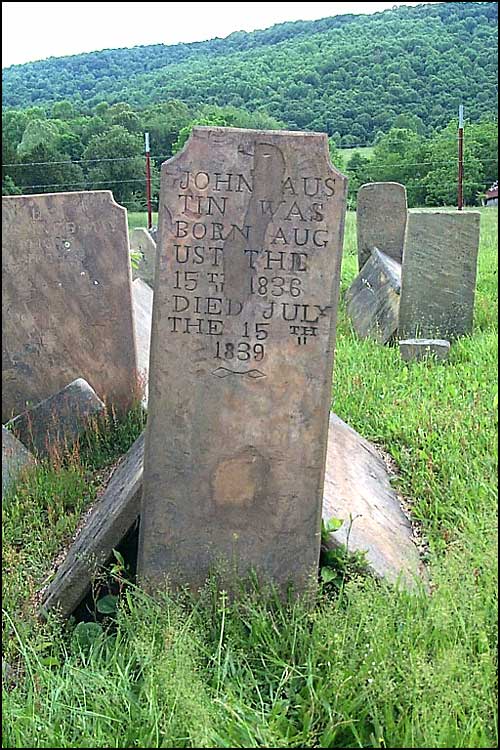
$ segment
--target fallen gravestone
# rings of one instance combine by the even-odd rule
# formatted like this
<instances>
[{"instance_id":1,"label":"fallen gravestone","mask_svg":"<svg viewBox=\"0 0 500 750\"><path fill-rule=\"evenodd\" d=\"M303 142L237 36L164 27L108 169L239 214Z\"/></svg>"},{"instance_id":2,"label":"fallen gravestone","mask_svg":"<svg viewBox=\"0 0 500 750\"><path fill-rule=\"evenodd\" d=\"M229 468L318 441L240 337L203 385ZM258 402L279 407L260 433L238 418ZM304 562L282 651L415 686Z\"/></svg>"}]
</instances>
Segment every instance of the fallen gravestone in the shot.
<instances>
[{"instance_id":1,"label":"fallen gravestone","mask_svg":"<svg viewBox=\"0 0 500 750\"><path fill-rule=\"evenodd\" d=\"M450 342L442 339L408 339L399 341L399 347L401 356L404 361L419 361L433 357L437 360L442 361L447 360L450 349Z\"/></svg>"},{"instance_id":2,"label":"fallen gravestone","mask_svg":"<svg viewBox=\"0 0 500 750\"><path fill-rule=\"evenodd\" d=\"M143 403L146 407L148 398L148 380L150 349L151 327L153 299L153 291L142 279L138 278L132 283L132 296L134 315L135 341L136 341L139 378L143 385Z\"/></svg>"},{"instance_id":3,"label":"fallen gravestone","mask_svg":"<svg viewBox=\"0 0 500 750\"><path fill-rule=\"evenodd\" d=\"M405 242L399 318L399 335L401 339L423 338L452 340L459 336L471 333L476 280L480 216L479 212L410 211Z\"/></svg>"},{"instance_id":4,"label":"fallen gravestone","mask_svg":"<svg viewBox=\"0 0 500 750\"><path fill-rule=\"evenodd\" d=\"M324 473L340 266L346 201L346 179L330 165L325 134L195 127L185 149L162 166L158 237L162 263L158 265L154 293L144 487L139 546L138 574L144 586L152 590L168 577L173 585L201 586L213 567L232 565L224 584L254 568L260 576L284 587L289 582L299 591L316 581L320 544L321 495Z\"/></svg>"},{"instance_id":5,"label":"fallen gravestone","mask_svg":"<svg viewBox=\"0 0 500 750\"><path fill-rule=\"evenodd\" d=\"M390 484L390 476L374 446L364 439L335 415L330 414L325 477L323 495L322 517L325 522L334 517L344 519L344 525L330 537L329 546L347 544L350 552L363 551L367 553L367 563L372 572L392 582L401 577L407 585L411 585L422 569L410 526L400 507L398 499ZM144 434L132 446L115 471L106 489L92 510L80 532L43 594L41 609L46 612L57 607L65 617L70 616L90 590L95 577L139 520L143 477ZM277 532L275 545L288 544ZM349 519L350 513L354 519L351 525Z\"/></svg>"},{"instance_id":6,"label":"fallen gravestone","mask_svg":"<svg viewBox=\"0 0 500 750\"><path fill-rule=\"evenodd\" d=\"M2 497L6 491L16 480L20 475L24 469L34 464L35 460L31 453L25 447L14 435L2 425Z\"/></svg>"},{"instance_id":7,"label":"fallen gravestone","mask_svg":"<svg viewBox=\"0 0 500 750\"><path fill-rule=\"evenodd\" d=\"M391 582L399 580L410 588L423 572L417 547L414 540L411 525L404 513L397 496L390 483L390 475L381 457L374 446L334 414L331 414L323 500L323 519L326 523L332 517L342 519L343 523L339 530L331 534L329 542L330 546L346 545L349 552L365 552L368 567L374 574Z\"/></svg>"},{"instance_id":8,"label":"fallen gravestone","mask_svg":"<svg viewBox=\"0 0 500 750\"><path fill-rule=\"evenodd\" d=\"M126 210L114 202L111 192L99 191L2 197L3 219L2 244L2 378L3 382L2 421L6 421L31 405L47 398L78 377L84 377L106 402L120 409L128 407L135 394L137 376L131 298L131 278Z\"/></svg>"},{"instance_id":9,"label":"fallen gravestone","mask_svg":"<svg viewBox=\"0 0 500 750\"><path fill-rule=\"evenodd\" d=\"M397 332L401 284L401 265L374 247L369 258L347 292L346 297L346 309L355 331L361 338L370 337L382 344L388 343Z\"/></svg>"},{"instance_id":10,"label":"fallen gravestone","mask_svg":"<svg viewBox=\"0 0 500 750\"><path fill-rule=\"evenodd\" d=\"M398 183L390 182L376 182L366 184L360 187L357 197L356 219L357 227L358 266L361 270L370 257L371 250L375 247L399 263L402 263L404 241L407 218L407 207L406 190L404 186Z\"/></svg>"},{"instance_id":11,"label":"fallen gravestone","mask_svg":"<svg viewBox=\"0 0 500 750\"><path fill-rule=\"evenodd\" d=\"M57 570L56 576L48 585L42 595L41 611L46 612L57 607L66 618L71 614L89 591L93 580L118 546L138 518L143 474L144 433L134 443L114 472L102 497L98 500L81 531L71 546L64 560Z\"/></svg>"},{"instance_id":12,"label":"fallen gravestone","mask_svg":"<svg viewBox=\"0 0 500 750\"><path fill-rule=\"evenodd\" d=\"M78 378L57 393L14 418L7 423L20 441L39 456L46 456L58 448L70 448L86 428L91 420L104 411L105 405L86 381L82 378Z\"/></svg>"},{"instance_id":13,"label":"fallen gravestone","mask_svg":"<svg viewBox=\"0 0 500 750\"><path fill-rule=\"evenodd\" d=\"M132 269L133 279L139 278L146 282L150 287L154 287L154 281L156 258L156 244L148 230L144 228L136 228L131 232L130 239L130 249L134 252L139 253L141 257L138 263L138 267Z\"/></svg>"}]
</instances>

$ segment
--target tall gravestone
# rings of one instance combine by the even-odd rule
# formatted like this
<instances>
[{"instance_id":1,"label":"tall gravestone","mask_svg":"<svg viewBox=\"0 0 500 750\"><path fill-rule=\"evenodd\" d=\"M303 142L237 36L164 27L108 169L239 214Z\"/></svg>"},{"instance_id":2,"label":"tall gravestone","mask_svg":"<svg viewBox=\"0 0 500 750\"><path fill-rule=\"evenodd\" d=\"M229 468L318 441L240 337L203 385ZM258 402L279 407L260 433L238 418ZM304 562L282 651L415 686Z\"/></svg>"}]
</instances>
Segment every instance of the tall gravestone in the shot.
<instances>
[{"instance_id":1,"label":"tall gravestone","mask_svg":"<svg viewBox=\"0 0 500 750\"><path fill-rule=\"evenodd\" d=\"M290 581L298 591L306 588L316 578L319 554L322 496L331 391L337 303L346 200L346 179L329 164L327 135L195 127L185 149L162 167L156 282L153 309L148 415L138 571L144 585L154 589L167 577L173 585L201 586L212 568L222 562L229 578L253 570L283 587Z\"/></svg>"},{"instance_id":2,"label":"tall gravestone","mask_svg":"<svg viewBox=\"0 0 500 750\"><path fill-rule=\"evenodd\" d=\"M410 211L404 250L398 332L401 339L423 338L451 340L472 331L480 226L480 212Z\"/></svg>"},{"instance_id":3,"label":"tall gravestone","mask_svg":"<svg viewBox=\"0 0 500 750\"><path fill-rule=\"evenodd\" d=\"M129 405L136 386L137 372L131 298L131 277L126 210L114 202L110 191L98 191L6 197L2 199L2 374L3 383L2 422L25 410L28 404L37 403L49 397L77 378L84 377L101 398L121 409Z\"/></svg>"},{"instance_id":4,"label":"tall gravestone","mask_svg":"<svg viewBox=\"0 0 500 750\"><path fill-rule=\"evenodd\" d=\"M357 231L358 262L360 271L370 258L371 251L376 248L397 262L402 263L404 239L407 220L407 205L406 190L404 186L398 183L390 182L376 182L362 185L358 191L356 215Z\"/></svg>"}]
</instances>

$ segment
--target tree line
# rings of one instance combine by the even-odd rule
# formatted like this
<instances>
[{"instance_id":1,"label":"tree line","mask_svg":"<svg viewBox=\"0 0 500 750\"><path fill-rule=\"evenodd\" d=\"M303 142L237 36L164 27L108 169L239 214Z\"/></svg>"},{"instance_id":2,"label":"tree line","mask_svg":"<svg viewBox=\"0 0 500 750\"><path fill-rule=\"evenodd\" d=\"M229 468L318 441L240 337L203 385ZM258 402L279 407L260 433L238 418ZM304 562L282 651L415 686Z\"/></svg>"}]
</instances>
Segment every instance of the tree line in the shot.
<instances>
[{"instance_id":1,"label":"tree line","mask_svg":"<svg viewBox=\"0 0 500 750\"><path fill-rule=\"evenodd\" d=\"M3 71L3 106L19 109L40 105L47 114L53 104L68 99L82 116L92 116L100 104L118 105L128 102L136 112L174 100L194 111L203 106L231 107L265 115L285 124L287 128L326 132L342 147L373 143L379 134L388 132L401 114L412 115L423 135L445 127L457 111L459 103L465 103L469 117L475 122L494 115L497 107L497 3L487 2L444 2L401 7L369 15L346 15L314 21L287 23L251 33L237 32L226 38L190 44L145 46L128 49L110 50L13 66Z\"/></svg>"},{"instance_id":2,"label":"tree line","mask_svg":"<svg viewBox=\"0 0 500 750\"><path fill-rule=\"evenodd\" d=\"M3 135L2 150L2 193L6 195L93 189L111 189L116 200L130 210L143 210L145 206L144 132L149 132L152 156L152 190L154 203L158 198L160 164L182 148L194 124L263 129L283 129L287 125L262 111L252 113L240 108L208 106L192 109L184 102L173 100L137 111L125 102L110 105L101 101L91 114L83 115L68 101L57 102L48 110L37 106L22 110L6 109L2 116ZM334 136L329 138L331 162L349 176L349 203L354 208L357 190L362 183L376 181L398 181L407 187L409 205L455 205L457 189L457 122L453 121L429 135L423 135L418 117L409 114L399 116L389 131L379 133L371 150L342 150L342 139ZM466 122L464 146L464 197L467 205L480 205L483 193L498 176L498 138L496 120L486 119L476 123Z\"/></svg>"}]
</instances>

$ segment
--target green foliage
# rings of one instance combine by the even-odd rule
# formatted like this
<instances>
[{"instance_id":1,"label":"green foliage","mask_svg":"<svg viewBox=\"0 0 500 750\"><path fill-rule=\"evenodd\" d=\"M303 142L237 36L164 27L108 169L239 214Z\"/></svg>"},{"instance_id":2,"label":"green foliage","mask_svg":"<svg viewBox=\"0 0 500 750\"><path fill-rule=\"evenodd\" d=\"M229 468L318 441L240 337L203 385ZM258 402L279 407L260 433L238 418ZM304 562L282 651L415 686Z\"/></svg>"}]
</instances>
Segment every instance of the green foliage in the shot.
<instances>
[{"instance_id":1,"label":"green foliage","mask_svg":"<svg viewBox=\"0 0 500 750\"><path fill-rule=\"evenodd\" d=\"M16 186L12 178L7 174L4 180L3 178L2 185L2 195L18 195L22 193L21 189Z\"/></svg>"},{"instance_id":2,"label":"green foliage","mask_svg":"<svg viewBox=\"0 0 500 750\"><path fill-rule=\"evenodd\" d=\"M387 132L391 127L408 128L420 134L444 127L456 113L459 101L463 101L473 122L497 112L497 4L485 2L443 2L401 7L370 15L344 15L313 21L278 24L266 30L249 33L240 32L206 42L168 46L158 45L110 50L13 66L3 71L5 106L18 108L69 101L85 114L98 104L100 117L107 112L105 104L129 103L135 110L175 99L193 111L204 105L231 106L255 112L264 110L291 129L305 129L340 134L342 147L371 144L378 131ZM114 122L134 131L137 124L131 113L122 112Z\"/></svg>"},{"instance_id":3,"label":"green foliage","mask_svg":"<svg viewBox=\"0 0 500 750\"><path fill-rule=\"evenodd\" d=\"M107 189L112 191L116 201L120 203L134 203L137 194L142 196L144 192L145 174L145 162L142 154L143 148L142 137L138 134L131 133L122 125L112 124L109 129L103 134L92 136L82 155L84 160L90 165L88 169L88 181L97 189ZM159 176L157 170L152 169L152 184L158 189Z\"/></svg>"},{"instance_id":4,"label":"green foliage","mask_svg":"<svg viewBox=\"0 0 500 750\"><path fill-rule=\"evenodd\" d=\"M354 207L357 191L362 183L376 181L395 181L406 185L409 206L442 206L457 205L457 168L458 162L457 139L458 121L452 121L445 129L436 132L430 137L423 137L414 130L407 128L392 128L387 134L380 134L369 159L356 151L348 161L346 172L350 179L349 188L350 205ZM483 121L478 123L466 122L464 130L464 200L466 205L480 205L485 191L493 182L498 172L498 132L496 122Z\"/></svg>"}]
</instances>

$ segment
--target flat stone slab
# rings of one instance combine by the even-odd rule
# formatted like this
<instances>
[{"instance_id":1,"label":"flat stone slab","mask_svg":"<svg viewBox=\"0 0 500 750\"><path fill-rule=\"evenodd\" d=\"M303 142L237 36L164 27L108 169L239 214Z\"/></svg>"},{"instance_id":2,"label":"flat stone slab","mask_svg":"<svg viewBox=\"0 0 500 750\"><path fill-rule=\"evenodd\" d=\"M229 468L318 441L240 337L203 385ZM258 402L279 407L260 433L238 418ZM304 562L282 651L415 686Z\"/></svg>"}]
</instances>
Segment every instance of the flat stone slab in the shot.
<instances>
[{"instance_id":1,"label":"flat stone slab","mask_svg":"<svg viewBox=\"0 0 500 750\"><path fill-rule=\"evenodd\" d=\"M413 539L411 525L402 510L399 500L390 483L390 476L383 460L373 444L363 438L336 415L331 413L330 420L325 480L323 496L323 518L325 522L334 517L345 521L339 530L330 535L330 545L348 545L349 552L364 551L369 567L374 574L394 583L399 577L405 584L411 586L423 571L417 547Z\"/></svg>"},{"instance_id":2,"label":"flat stone slab","mask_svg":"<svg viewBox=\"0 0 500 750\"><path fill-rule=\"evenodd\" d=\"M297 593L315 581L320 548L321 490L323 481L346 197L346 179L330 164L326 134L195 127L184 149L162 165L158 242L159 262L154 293L144 490L138 556L139 581L152 591L168 577L173 587L188 585L196 591L214 567L225 566L227 577L220 583L230 589L236 559L240 577L250 569L282 588L291 584Z\"/></svg>"},{"instance_id":3,"label":"flat stone slab","mask_svg":"<svg viewBox=\"0 0 500 750\"><path fill-rule=\"evenodd\" d=\"M405 242L399 320L399 339L423 338L451 340L472 332L480 227L480 213L476 211L410 211Z\"/></svg>"},{"instance_id":4,"label":"flat stone slab","mask_svg":"<svg viewBox=\"0 0 500 750\"><path fill-rule=\"evenodd\" d=\"M432 357L440 361L445 361L448 357L450 349L450 342L442 339L408 339L399 341L399 348L402 359L406 361L418 361Z\"/></svg>"},{"instance_id":5,"label":"flat stone slab","mask_svg":"<svg viewBox=\"0 0 500 750\"><path fill-rule=\"evenodd\" d=\"M401 264L374 248L371 252L368 260L348 290L346 296L346 305L347 313L358 336L362 338L371 337L383 345L391 340L396 333L398 326L401 280Z\"/></svg>"},{"instance_id":6,"label":"flat stone slab","mask_svg":"<svg viewBox=\"0 0 500 750\"><path fill-rule=\"evenodd\" d=\"M153 299L153 291L150 286L140 278L136 278L132 285L132 296L134 315L134 322L135 338L137 350L137 356L139 379L143 386L143 404L147 407L148 395L148 381L149 365Z\"/></svg>"},{"instance_id":7,"label":"flat stone slab","mask_svg":"<svg viewBox=\"0 0 500 750\"><path fill-rule=\"evenodd\" d=\"M363 185L358 189L356 214L357 230L358 264L360 271L369 259L371 251L375 247L399 263L402 263L404 241L407 218L407 205L406 190L403 185L393 182L376 182Z\"/></svg>"},{"instance_id":8,"label":"flat stone slab","mask_svg":"<svg viewBox=\"0 0 500 750\"><path fill-rule=\"evenodd\" d=\"M87 427L90 420L104 411L105 405L86 381L82 378L78 378L57 393L14 418L7 423L20 441L39 456L47 456L56 448L70 448Z\"/></svg>"},{"instance_id":9,"label":"flat stone slab","mask_svg":"<svg viewBox=\"0 0 500 750\"><path fill-rule=\"evenodd\" d=\"M35 458L17 438L8 430L2 424L2 498L7 489L11 487L24 470L35 464Z\"/></svg>"},{"instance_id":10,"label":"flat stone slab","mask_svg":"<svg viewBox=\"0 0 500 750\"><path fill-rule=\"evenodd\" d=\"M88 191L82 192L2 197L2 423L49 397L78 377L83 377L107 404L121 410L129 407L135 397L137 372L135 354L131 293L131 275L126 210L114 202L111 191Z\"/></svg>"},{"instance_id":11,"label":"flat stone slab","mask_svg":"<svg viewBox=\"0 0 500 750\"><path fill-rule=\"evenodd\" d=\"M89 591L94 577L112 556L112 551L116 548L136 521L139 514L143 472L144 433L134 443L115 470L104 493L94 506L79 534L71 546L64 560L57 570L56 574L43 593L40 608L42 613L56 608L67 618L75 609Z\"/></svg>"},{"instance_id":12,"label":"flat stone slab","mask_svg":"<svg viewBox=\"0 0 500 750\"><path fill-rule=\"evenodd\" d=\"M130 250L140 253L141 257L137 268L132 268L133 280L140 278L153 289L154 281L156 258L156 243L151 234L151 232L144 228L134 228L130 235Z\"/></svg>"},{"instance_id":13,"label":"flat stone slab","mask_svg":"<svg viewBox=\"0 0 500 750\"><path fill-rule=\"evenodd\" d=\"M330 415L322 516L325 521L333 516L345 520L344 525L330 537L330 545L346 544L350 513L354 517L349 540L349 550L367 550L367 560L373 572L393 582L401 573L405 582L411 585L414 575L419 575L422 569L417 550L412 538L410 525L402 511L397 497L390 485L390 478L384 463L374 446L363 438L335 415ZM143 476L144 433L130 449L114 473L105 491L92 510L79 534L43 595L42 610L47 611L57 606L67 618L90 590L92 579L99 567L112 557L112 549L117 548L140 517ZM275 545L286 543L278 532L275 537Z\"/></svg>"}]
</instances>

